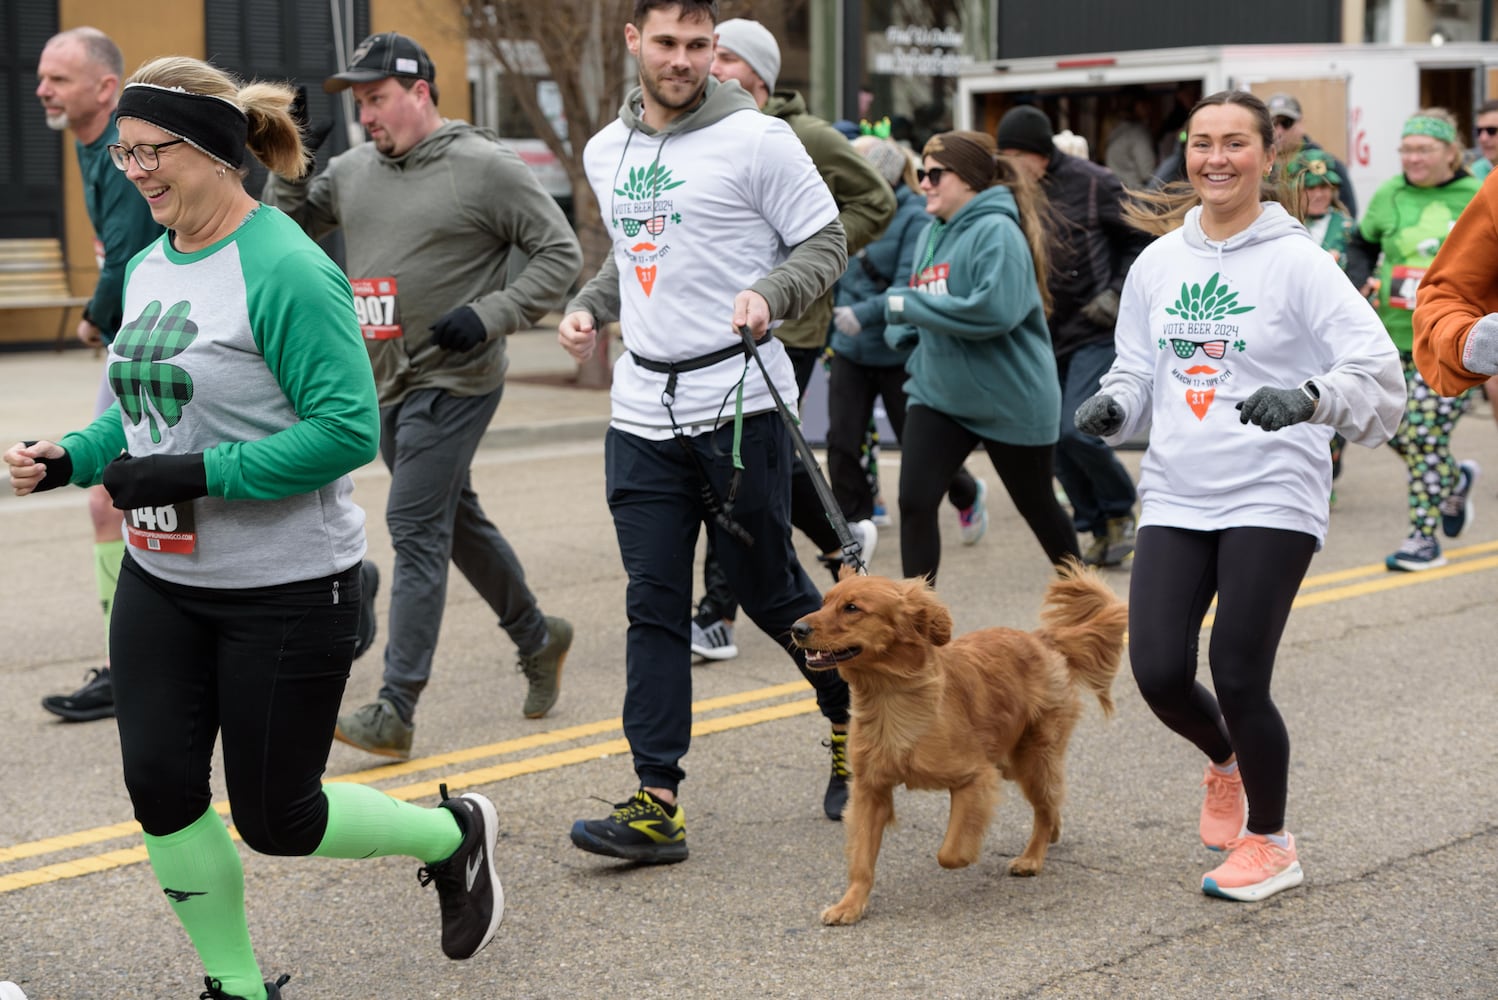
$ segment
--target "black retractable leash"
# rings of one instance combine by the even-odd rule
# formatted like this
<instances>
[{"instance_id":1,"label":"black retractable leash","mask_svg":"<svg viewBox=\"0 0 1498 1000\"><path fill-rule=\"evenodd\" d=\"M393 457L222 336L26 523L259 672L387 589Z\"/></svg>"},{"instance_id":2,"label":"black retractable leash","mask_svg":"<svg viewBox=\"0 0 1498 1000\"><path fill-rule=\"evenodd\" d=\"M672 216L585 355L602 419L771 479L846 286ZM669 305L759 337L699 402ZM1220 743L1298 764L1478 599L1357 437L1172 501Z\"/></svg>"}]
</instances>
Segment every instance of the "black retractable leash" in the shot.
<instances>
[{"instance_id":1,"label":"black retractable leash","mask_svg":"<svg viewBox=\"0 0 1498 1000\"><path fill-rule=\"evenodd\" d=\"M757 349L753 333L746 324L737 327L747 353L753 357L760 369L783 422L786 426L795 448L811 479L824 512L838 537L842 550L844 563L855 566L860 575L867 575L869 569L863 561L861 544L855 539L830 487L800 429L798 421L785 404Z\"/></svg>"}]
</instances>

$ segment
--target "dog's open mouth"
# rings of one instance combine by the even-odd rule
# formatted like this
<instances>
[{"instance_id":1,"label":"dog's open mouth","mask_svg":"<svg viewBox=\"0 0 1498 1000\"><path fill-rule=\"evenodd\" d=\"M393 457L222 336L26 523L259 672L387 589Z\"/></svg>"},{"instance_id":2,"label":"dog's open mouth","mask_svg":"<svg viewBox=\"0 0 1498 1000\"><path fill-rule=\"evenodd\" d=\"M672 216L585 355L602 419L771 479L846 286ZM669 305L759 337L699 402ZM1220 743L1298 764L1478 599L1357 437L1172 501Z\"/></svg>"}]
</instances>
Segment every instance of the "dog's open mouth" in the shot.
<instances>
[{"instance_id":1,"label":"dog's open mouth","mask_svg":"<svg viewBox=\"0 0 1498 1000\"><path fill-rule=\"evenodd\" d=\"M809 669L820 670L834 669L839 663L857 656L863 651L857 646L839 650L806 650L806 665Z\"/></svg>"}]
</instances>

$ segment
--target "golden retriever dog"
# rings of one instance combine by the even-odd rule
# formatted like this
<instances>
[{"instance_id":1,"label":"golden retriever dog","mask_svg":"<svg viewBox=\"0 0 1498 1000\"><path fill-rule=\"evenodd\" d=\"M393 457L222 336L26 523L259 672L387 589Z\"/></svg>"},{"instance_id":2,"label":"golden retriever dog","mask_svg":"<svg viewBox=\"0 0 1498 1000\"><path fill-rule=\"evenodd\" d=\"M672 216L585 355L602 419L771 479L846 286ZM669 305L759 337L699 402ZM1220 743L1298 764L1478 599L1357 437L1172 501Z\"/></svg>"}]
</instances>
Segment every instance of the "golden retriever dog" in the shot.
<instances>
[{"instance_id":1,"label":"golden retriever dog","mask_svg":"<svg viewBox=\"0 0 1498 1000\"><path fill-rule=\"evenodd\" d=\"M826 593L822 608L796 622L791 631L812 669L837 669L851 687L852 711L848 748L852 785L845 817L849 887L841 900L820 914L825 925L853 924L866 913L884 828L894 823L893 788L947 789L951 799L949 823L936 860L947 869L975 863L998 801L1001 777L1017 782L1034 810L1033 831L1025 851L1008 866L1011 875L1030 876L1040 872L1049 845L1060 840L1066 747L1083 708L1081 691L1091 691L1107 716L1113 713L1111 686L1120 662L1128 610L1092 570L1071 563L1047 587L1039 629L988 628L952 639L952 617L925 580L846 575Z\"/></svg>"}]
</instances>

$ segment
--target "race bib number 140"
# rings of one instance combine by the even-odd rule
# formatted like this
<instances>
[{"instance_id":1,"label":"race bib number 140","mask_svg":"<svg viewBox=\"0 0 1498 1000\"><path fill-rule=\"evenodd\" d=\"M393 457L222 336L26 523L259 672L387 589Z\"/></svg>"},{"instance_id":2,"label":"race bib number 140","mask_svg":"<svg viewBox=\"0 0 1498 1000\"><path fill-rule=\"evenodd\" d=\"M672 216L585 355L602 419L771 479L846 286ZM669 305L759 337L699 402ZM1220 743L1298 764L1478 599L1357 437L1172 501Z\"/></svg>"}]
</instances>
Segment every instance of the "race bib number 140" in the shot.
<instances>
[{"instance_id":1,"label":"race bib number 140","mask_svg":"<svg viewBox=\"0 0 1498 1000\"><path fill-rule=\"evenodd\" d=\"M379 278L360 278L351 280L355 310L364 338L368 340L383 340L396 339L403 336L398 306L396 278L391 277Z\"/></svg>"}]
</instances>

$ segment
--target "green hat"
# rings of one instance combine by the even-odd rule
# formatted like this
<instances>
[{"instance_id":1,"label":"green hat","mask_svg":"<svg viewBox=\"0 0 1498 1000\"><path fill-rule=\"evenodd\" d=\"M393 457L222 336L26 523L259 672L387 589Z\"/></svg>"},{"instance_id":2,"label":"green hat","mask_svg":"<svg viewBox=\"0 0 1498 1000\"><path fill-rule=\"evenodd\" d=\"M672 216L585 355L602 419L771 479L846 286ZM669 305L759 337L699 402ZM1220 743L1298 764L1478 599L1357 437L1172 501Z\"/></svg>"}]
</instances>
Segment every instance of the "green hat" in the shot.
<instances>
[{"instance_id":1,"label":"green hat","mask_svg":"<svg viewBox=\"0 0 1498 1000\"><path fill-rule=\"evenodd\" d=\"M1305 187L1314 187L1326 184L1341 186L1342 179L1335 166L1334 162L1323 150L1303 147L1291 160L1288 166L1289 176L1293 179L1299 179Z\"/></svg>"}]
</instances>

